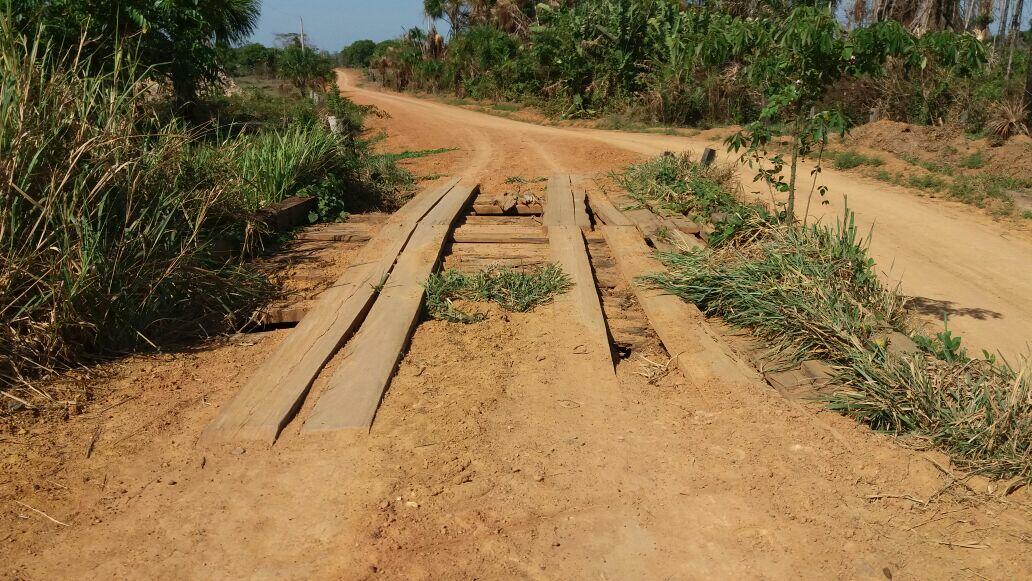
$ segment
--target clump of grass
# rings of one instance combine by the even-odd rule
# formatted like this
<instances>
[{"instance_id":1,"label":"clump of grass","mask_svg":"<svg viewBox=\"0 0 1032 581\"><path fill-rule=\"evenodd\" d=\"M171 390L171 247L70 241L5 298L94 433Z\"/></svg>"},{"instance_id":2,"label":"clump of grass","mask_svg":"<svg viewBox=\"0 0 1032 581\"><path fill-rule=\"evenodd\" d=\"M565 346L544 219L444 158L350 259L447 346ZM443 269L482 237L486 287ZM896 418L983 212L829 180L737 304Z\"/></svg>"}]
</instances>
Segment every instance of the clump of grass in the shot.
<instances>
[{"instance_id":1,"label":"clump of grass","mask_svg":"<svg viewBox=\"0 0 1032 581\"><path fill-rule=\"evenodd\" d=\"M398 161L418 158L445 153L457 150L459 148L435 148L437 149L418 150L384 154L384 157L393 161Z\"/></svg>"},{"instance_id":2,"label":"clump of grass","mask_svg":"<svg viewBox=\"0 0 1032 581\"><path fill-rule=\"evenodd\" d=\"M880 166L884 164L884 160L878 157L865 155L854 151L848 150L830 154L835 168L841 170L852 169L861 166Z\"/></svg>"},{"instance_id":3,"label":"clump of grass","mask_svg":"<svg viewBox=\"0 0 1032 581\"><path fill-rule=\"evenodd\" d=\"M430 316L436 319L462 323L470 323L483 320L484 315L480 313L468 313L455 307L453 301L458 300L495 302L507 310L515 312L525 312L539 305L548 303L556 296L565 292L572 284L569 278L557 264L550 264L525 272L509 268L486 269L470 275L453 269L432 274L425 283L427 312Z\"/></svg>"},{"instance_id":4,"label":"clump of grass","mask_svg":"<svg viewBox=\"0 0 1032 581\"><path fill-rule=\"evenodd\" d=\"M934 191L940 191L946 186L946 182L941 178L931 173L911 175L907 178L907 184L912 187L925 190Z\"/></svg>"},{"instance_id":5,"label":"clump of grass","mask_svg":"<svg viewBox=\"0 0 1032 581\"><path fill-rule=\"evenodd\" d=\"M835 360L839 354L867 347L881 329L901 327L905 320L902 297L884 287L877 277L850 215L848 221L833 229L820 225L793 227L785 225L765 227L744 245L728 244L713 252L663 253L659 256L670 269L670 273L657 275L648 280L666 290L696 304L709 314L722 316L729 324L754 331L768 341L775 353L787 363L797 363L809 358Z\"/></svg>"},{"instance_id":6,"label":"clump of grass","mask_svg":"<svg viewBox=\"0 0 1032 581\"><path fill-rule=\"evenodd\" d=\"M977 151L964 158L960 161L960 166L966 169L981 169L985 164L984 154L980 151Z\"/></svg>"},{"instance_id":7,"label":"clump of grass","mask_svg":"<svg viewBox=\"0 0 1032 581\"><path fill-rule=\"evenodd\" d=\"M860 236L849 210L833 228L825 225L793 226L773 221L755 222L747 235L715 242L712 247L684 253L670 252L658 255L669 270L649 276L643 281L698 305L704 312L761 337L770 348L772 362L786 368L807 359L827 360L837 371L838 390L827 398L827 406L882 431L919 437L949 451L958 465L993 477L1019 477L1032 483L1032 369L1026 359L1014 367L993 357L971 360L960 346L960 340L946 330L932 339L910 332L904 298L894 289L883 286L867 251L871 236ZM919 352L907 354L887 348L884 338L892 330L914 337Z\"/></svg>"},{"instance_id":8,"label":"clump of grass","mask_svg":"<svg viewBox=\"0 0 1032 581\"><path fill-rule=\"evenodd\" d=\"M1013 206L1013 200L1007 191L1028 187L1028 182L1010 177L981 173L967 176L960 176L948 187L948 193L961 201L981 207L985 207L991 204L995 204L1004 208L1009 211Z\"/></svg>"},{"instance_id":9,"label":"clump of grass","mask_svg":"<svg viewBox=\"0 0 1032 581\"><path fill-rule=\"evenodd\" d=\"M714 214L721 217L720 223L711 237L719 241L731 238L757 224L772 219L762 205L743 205L731 192L736 180L734 166L724 165L702 166L692 161L690 153L662 155L647 161L629 166L625 171L613 175L617 182L641 206L650 208L659 213L685 215L700 224L712 223Z\"/></svg>"}]
</instances>

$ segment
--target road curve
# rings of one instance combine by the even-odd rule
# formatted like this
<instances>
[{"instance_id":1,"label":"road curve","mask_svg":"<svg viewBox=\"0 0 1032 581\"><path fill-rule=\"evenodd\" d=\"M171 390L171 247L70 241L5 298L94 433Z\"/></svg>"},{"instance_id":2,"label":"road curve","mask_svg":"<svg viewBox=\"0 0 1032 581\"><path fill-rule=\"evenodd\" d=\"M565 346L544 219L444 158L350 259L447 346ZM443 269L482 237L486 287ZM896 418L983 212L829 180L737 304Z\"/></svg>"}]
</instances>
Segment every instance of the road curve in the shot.
<instances>
[{"instance_id":1,"label":"road curve","mask_svg":"<svg viewBox=\"0 0 1032 581\"><path fill-rule=\"evenodd\" d=\"M904 189L851 174L825 169L822 180L830 189L826 205L814 204L811 214L830 223L842 215L846 202L855 213L857 222L864 231L873 228L872 255L888 281L901 282L902 289L927 322L948 315L950 328L975 355L983 349L1002 352L1011 361L1028 352L1032 335L1032 240L1027 232L1013 232L1005 222L996 222L973 207L940 199L922 198ZM358 103L373 104L391 115L385 123L394 143L413 148L460 147L460 154L453 157L454 169L479 176L487 188L500 185L503 178L521 169L542 174L559 171L594 174L615 170L630 162L665 151L700 150L707 146L723 151L720 141L677 136L539 125L487 114L409 95L378 90L355 83L355 72L339 71L338 81L346 94Z\"/></svg>"}]
</instances>

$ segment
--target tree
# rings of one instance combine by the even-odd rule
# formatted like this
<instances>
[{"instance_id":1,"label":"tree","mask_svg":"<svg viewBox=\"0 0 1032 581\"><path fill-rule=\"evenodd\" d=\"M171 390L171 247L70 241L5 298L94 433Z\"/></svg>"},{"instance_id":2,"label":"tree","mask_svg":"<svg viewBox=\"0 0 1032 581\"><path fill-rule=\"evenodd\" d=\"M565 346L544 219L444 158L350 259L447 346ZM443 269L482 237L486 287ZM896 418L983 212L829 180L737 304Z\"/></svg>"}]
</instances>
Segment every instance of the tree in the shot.
<instances>
[{"instance_id":1,"label":"tree","mask_svg":"<svg viewBox=\"0 0 1032 581\"><path fill-rule=\"evenodd\" d=\"M358 40L344 48L341 52L341 61L344 66L355 67L368 67L370 64L370 60L377 44L371 40Z\"/></svg>"},{"instance_id":2,"label":"tree","mask_svg":"<svg viewBox=\"0 0 1032 581\"><path fill-rule=\"evenodd\" d=\"M303 95L309 90L324 83L330 79L332 72L330 59L307 44L302 48L300 43L292 43L285 46L279 60L278 66L280 74L291 81Z\"/></svg>"},{"instance_id":3,"label":"tree","mask_svg":"<svg viewBox=\"0 0 1032 581\"><path fill-rule=\"evenodd\" d=\"M799 159L817 149L819 158L832 131L845 132L846 120L839 111L815 110L829 88L844 76L857 76L880 72L889 56L907 51L915 44L912 38L896 21L885 21L847 34L828 9L803 6L794 9L776 26L770 20L740 21L736 35L744 40L738 48L751 84L764 92L765 105L758 119L727 139L728 151L741 152L740 159L758 170L754 181L764 181L772 190L787 194L786 222L794 223ZM768 148L774 136L774 126L777 122L787 124L791 140L787 181L783 173L787 163L782 154L768 155ZM813 171L814 185L821 168L819 164ZM821 185L817 190L823 195L826 189Z\"/></svg>"},{"instance_id":4,"label":"tree","mask_svg":"<svg viewBox=\"0 0 1032 581\"><path fill-rule=\"evenodd\" d=\"M253 31L259 15L260 0L56 0L0 0L0 11L6 12L22 34L33 32L42 23L49 46L58 51L67 51L77 46L81 38L87 38L95 66L113 67L115 53L122 49L131 48L153 75L165 78L170 82L179 101L184 104L192 101L202 84L219 84L221 69L216 48L245 40Z\"/></svg>"},{"instance_id":5,"label":"tree","mask_svg":"<svg viewBox=\"0 0 1032 581\"><path fill-rule=\"evenodd\" d=\"M1028 51L1027 66L1027 75L1024 88L1024 102L1029 124L1032 125L1032 37L1027 42ZM1030 26L1032 26L1032 22L1030 22Z\"/></svg>"}]
</instances>

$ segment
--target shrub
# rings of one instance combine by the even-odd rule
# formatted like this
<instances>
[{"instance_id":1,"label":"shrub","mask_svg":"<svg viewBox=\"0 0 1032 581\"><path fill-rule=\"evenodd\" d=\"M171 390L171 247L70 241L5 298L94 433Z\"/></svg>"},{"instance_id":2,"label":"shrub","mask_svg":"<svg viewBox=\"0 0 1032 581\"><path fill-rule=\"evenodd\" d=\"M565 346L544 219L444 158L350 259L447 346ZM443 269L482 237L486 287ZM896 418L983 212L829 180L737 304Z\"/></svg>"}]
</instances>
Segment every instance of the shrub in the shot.
<instances>
[{"instance_id":1,"label":"shrub","mask_svg":"<svg viewBox=\"0 0 1032 581\"><path fill-rule=\"evenodd\" d=\"M788 367L808 359L823 359L835 368L835 391L825 399L829 407L880 430L927 439L949 452L959 466L992 476L1019 478L1032 483L1032 378L1027 360L1015 368L991 358L970 360L960 347L960 339L945 331L932 340L913 334L921 351L907 355L888 350L883 339L890 330L907 334L910 326L903 296L882 284L867 250L871 238L861 238L849 210L834 228L821 224L797 227L770 221L754 223L743 237L711 241L712 247L684 253L672 252L658 253L668 271L648 276L645 281L697 305L709 316L718 316L735 327L746 329L764 340L775 367Z\"/></svg>"},{"instance_id":2,"label":"shrub","mask_svg":"<svg viewBox=\"0 0 1032 581\"><path fill-rule=\"evenodd\" d=\"M4 226L0 231L0 309L7 324L0 328L0 380L7 385L90 356L121 351L156 340L210 332L223 327L262 295L263 283L242 268L214 258L211 243L245 212L234 196L237 182L230 168L217 157L196 152L193 136L177 122L158 124L147 110L149 86L132 60L123 60L110 74L93 73L88 55L73 58L48 52L41 42L19 39L5 28L0 30L0 212Z\"/></svg>"}]
</instances>

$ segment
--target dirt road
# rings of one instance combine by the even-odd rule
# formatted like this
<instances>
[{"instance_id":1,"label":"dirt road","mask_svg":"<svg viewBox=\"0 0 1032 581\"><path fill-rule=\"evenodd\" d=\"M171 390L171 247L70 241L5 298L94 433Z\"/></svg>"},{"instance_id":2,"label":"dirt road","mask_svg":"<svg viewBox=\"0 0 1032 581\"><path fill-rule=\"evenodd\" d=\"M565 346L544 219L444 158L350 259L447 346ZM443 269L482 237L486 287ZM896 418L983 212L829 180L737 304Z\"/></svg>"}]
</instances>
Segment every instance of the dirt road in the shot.
<instances>
[{"instance_id":1,"label":"dirt road","mask_svg":"<svg viewBox=\"0 0 1032 581\"><path fill-rule=\"evenodd\" d=\"M920 197L896 186L825 168L823 182L829 187L828 206L815 201L810 212L830 223L841 217L847 200L864 232L873 227L872 255L888 279L898 282L920 312L936 323L929 330L940 331L943 314L948 315L950 327L977 355L982 349L999 350L1012 360L1028 352L1032 335L1032 238L961 203ZM434 143L444 147L461 147L462 153L451 160L467 156L477 161L471 165L486 176L512 175L506 164L519 160L520 164L539 168L539 173L558 169L589 173L619 168L622 163L667 151L700 151L707 146L723 153L722 138L727 131L710 131L693 138L664 135L539 126L402 95L360 88L346 72L339 79L357 101L377 105L391 113L399 145ZM800 174L809 175L808 165Z\"/></svg>"},{"instance_id":2,"label":"dirt road","mask_svg":"<svg viewBox=\"0 0 1032 581\"><path fill-rule=\"evenodd\" d=\"M786 400L765 385L690 384L676 371L656 378L641 355L662 363L662 353L640 353L619 363L616 376L583 355L582 330L564 301L521 314L491 310L487 320L473 325L421 322L369 433L344 437L302 435L292 423L274 446L203 446L197 440L202 430L289 331L281 330L229 339L196 351L135 358L110 366L88 414L12 436L3 467L0 561L9 578L140 578L455 579L822 578L911 579L1023 578L1032 568L1032 502L1024 491L1003 499L986 499L984 481L959 484L948 474L948 460L937 454L916 452L832 413ZM457 151L418 160L413 169L425 174L468 172L480 176L485 190L497 189L508 175L536 176L559 170L591 174L626 163L684 140L527 125L407 97L353 89L355 99L387 110L391 150L459 147ZM971 228L989 237L992 225L970 220ZM997 275L1020 290L1016 272ZM962 222L943 210L935 220ZM318 379L309 402L325 388Z\"/></svg>"}]
</instances>

